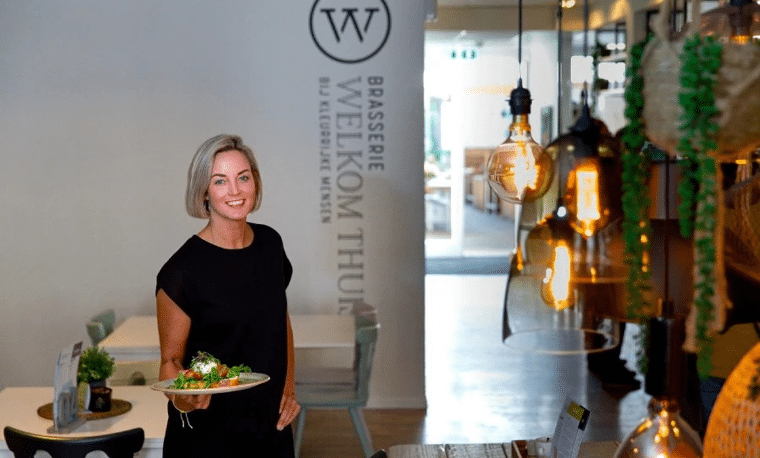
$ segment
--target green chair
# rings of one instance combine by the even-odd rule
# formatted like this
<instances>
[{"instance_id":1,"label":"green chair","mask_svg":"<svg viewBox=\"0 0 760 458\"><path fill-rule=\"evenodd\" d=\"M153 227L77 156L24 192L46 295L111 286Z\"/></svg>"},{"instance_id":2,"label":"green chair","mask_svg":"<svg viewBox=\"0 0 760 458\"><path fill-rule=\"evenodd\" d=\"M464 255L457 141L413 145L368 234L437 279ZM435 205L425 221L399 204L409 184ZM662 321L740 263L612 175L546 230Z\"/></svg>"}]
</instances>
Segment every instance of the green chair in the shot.
<instances>
[{"instance_id":1,"label":"green chair","mask_svg":"<svg viewBox=\"0 0 760 458\"><path fill-rule=\"evenodd\" d=\"M297 365L296 370L295 381L296 385L309 385L318 384L341 385L352 387L356 384L356 371L355 367L344 367L308 366ZM377 323L377 312L376 308L361 301L357 301L350 306L341 307L338 312L338 315L353 316L356 328ZM359 354L354 355L354 366L357 364Z\"/></svg>"},{"instance_id":2,"label":"green chair","mask_svg":"<svg viewBox=\"0 0 760 458\"><path fill-rule=\"evenodd\" d=\"M364 317L373 321L377 322L377 309L373 306L366 303L362 301L357 301L349 306L344 306L339 309L338 313L341 315L351 315L355 317Z\"/></svg>"},{"instance_id":3,"label":"green chair","mask_svg":"<svg viewBox=\"0 0 760 458\"><path fill-rule=\"evenodd\" d=\"M297 400L301 408L295 427L295 448L296 458L300 457L300 451L307 412L310 409L347 409L350 415L361 444L365 457L370 458L373 454L371 437L361 410L366 407L369 394L369 385L378 333L380 325L371 317L356 315L356 351L353 371L353 380L347 382L344 376L332 381L326 378L321 382L296 383Z\"/></svg>"},{"instance_id":4,"label":"green chair","mask_svg":"<svg viewBox=\"0 0 760 458\"><path fill-rule=\"evenodd\" d=\"M92 342L92 346L96 346L113 331L115 322L115 312L111 309L110 309L102 313L91 318L90 320L86 325L87 330Z\"/></svg>"},{"instance_id":5,"label":"green chair","mask_svg":"<svg viewBox=\"0 0 760 458\"><path fill-rule=\"evenodd\" d=\"M13 454L15 458L33 458L38 450L44 451L54 458L83 458L92 451L102 451L112 458L133 458L135 453L142 449L145 435L143 428L136 428L106 435L70 438L58 436L50 436L40 435L19 430L7 425L3 431L8 448Z\"/></svg>"}]
</instances>

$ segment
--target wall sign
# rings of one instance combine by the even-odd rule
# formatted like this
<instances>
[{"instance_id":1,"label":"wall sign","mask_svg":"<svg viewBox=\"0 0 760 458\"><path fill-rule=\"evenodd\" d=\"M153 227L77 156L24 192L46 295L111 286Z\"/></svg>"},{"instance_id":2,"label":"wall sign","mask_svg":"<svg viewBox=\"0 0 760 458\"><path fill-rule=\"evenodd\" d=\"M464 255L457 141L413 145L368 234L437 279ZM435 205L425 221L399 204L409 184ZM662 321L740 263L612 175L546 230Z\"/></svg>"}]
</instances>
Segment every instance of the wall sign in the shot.
<instances>
[{"instance_id":1,"label":"wall sign","mask_svg":"<svg viewBox=\"0 0 760 458\"><path fill-rule=\"evenodd\" d=\"M316 0L312 7L309 20L310 33L315 44L323 54L336 61L350 64L362 62L377 54L384 46L389 36L391 27L391 19L389 7L384 0Z\"/></svg>"}]
</instances>

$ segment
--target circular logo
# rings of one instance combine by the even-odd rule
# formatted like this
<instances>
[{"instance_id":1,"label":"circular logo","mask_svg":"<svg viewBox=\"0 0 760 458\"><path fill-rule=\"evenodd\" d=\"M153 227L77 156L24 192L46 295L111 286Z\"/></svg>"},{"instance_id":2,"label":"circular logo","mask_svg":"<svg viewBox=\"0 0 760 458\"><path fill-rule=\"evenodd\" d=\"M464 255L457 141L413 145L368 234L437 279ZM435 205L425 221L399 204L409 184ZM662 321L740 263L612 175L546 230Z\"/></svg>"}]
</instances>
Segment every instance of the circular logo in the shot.
<instances>
[{"instance_id":1,"label":"circular logo","mask_svg":"<svg viewBox=\"0 0 760 458\"><path fill-rule=\"evenodd\" d=\"M386 42L390 33L391 20L390 12L385 0L316 0L312 7L309 23L312 39L321 52L333 60L344 63L357 63L367 60L379 52Z\"/></svg>"}]
</instances>

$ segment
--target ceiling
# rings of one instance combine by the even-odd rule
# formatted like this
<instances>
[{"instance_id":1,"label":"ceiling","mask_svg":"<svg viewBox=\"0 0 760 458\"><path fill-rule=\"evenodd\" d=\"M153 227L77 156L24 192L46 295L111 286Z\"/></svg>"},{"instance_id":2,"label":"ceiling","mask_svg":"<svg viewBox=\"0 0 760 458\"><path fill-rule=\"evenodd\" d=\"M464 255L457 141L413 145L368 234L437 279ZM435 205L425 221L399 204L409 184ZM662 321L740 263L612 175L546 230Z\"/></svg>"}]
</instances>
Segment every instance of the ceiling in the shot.
<instances>
[{"instance_id":1,"label":"ceiling","mask_svg":"<svg viewBox=\"0 0 760 458\"><path fill-rule=\"evenodd\" d=\"M479 46L483 44L509 44L517 34L517 23L516 12L519 0L429 0L425 3L431 6L435 3L437 15L435 21L428 23L426 29L426 42L435 43L474 45ZM558 0L522 0L524 9L523 30L533 30L556 31ZM580 52L583 48L583 0L576 0L576 6L569 9L563 9L563 29L568 32L572 30L573 48Z\"/></svg>"},{"instance_id":2,"label":"ceiling","mask_svg":"<svg viewBox=\"0 0 760 458\"><path fill-rule=\"evenodd\" d=\"M436 0L438 7L471 7L476 8L491 7L518 6L518 0ZM557 0L523 0L523 5L551 5L553 6L557 4Z\"/></svg>"},{"instance_id":3,"label":"ceiling","mask_svg":"<svg viewBox=\"0 0 760 458\"><path fill-rule=\"evenodd\" d=\"M427 30L425 36L427 41L433 43L437 43L481 46L487 43L491 45L506 44L518 35L516 31L493 31L471 30L463 30L459 31L453 30Z\"/></svg>"}]
</instances>

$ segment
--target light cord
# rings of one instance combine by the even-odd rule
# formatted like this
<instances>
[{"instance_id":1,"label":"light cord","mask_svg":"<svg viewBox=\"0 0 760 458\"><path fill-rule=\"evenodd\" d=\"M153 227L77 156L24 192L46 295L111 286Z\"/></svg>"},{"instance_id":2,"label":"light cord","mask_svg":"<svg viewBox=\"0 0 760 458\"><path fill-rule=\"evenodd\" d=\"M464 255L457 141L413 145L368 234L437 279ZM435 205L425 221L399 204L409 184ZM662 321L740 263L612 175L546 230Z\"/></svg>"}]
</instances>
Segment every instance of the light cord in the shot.
<instances>
[{"instance_id":1,"label":"light cord","mask_svg":"<svg viewBox=\"0 0 760 458\"><path fill-rule=\"evenodd\" d=\"M562 8L562 0L558 0L558 10L557 14L558 20L558 48L557 46L558 56L557 60L558 66L558 76L557 99L557 136L561 135L563 129L561 111L562 103L561 105L562 95L562 15L563 17Z\"/></svg>"},{"instance_id":2,"label":"light cord","mask_svg":"<svg viewBox=\"0 0 760 458\"><path fill-rule=\"evenodd\" d=\"M522 8L522 0L518 0L518 73L521 80L522 78Z\"/></svg>"},{"instance_id":3,"label":"light cord","mask_svg":"<svg viewBox=\"0 0 760 458\"><path fill-rule=\"evenodd\" d=\"M588 57L588 42L589 20L589 0L584 0L584 32L583 47L583 51L584 57Z\"/></svg>"}]
</instances>

